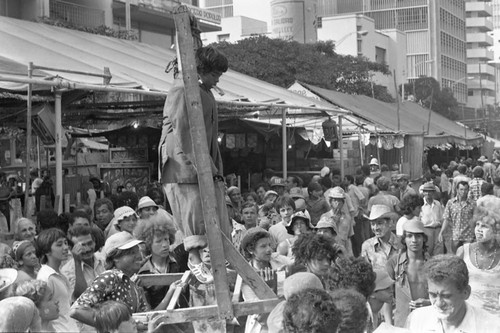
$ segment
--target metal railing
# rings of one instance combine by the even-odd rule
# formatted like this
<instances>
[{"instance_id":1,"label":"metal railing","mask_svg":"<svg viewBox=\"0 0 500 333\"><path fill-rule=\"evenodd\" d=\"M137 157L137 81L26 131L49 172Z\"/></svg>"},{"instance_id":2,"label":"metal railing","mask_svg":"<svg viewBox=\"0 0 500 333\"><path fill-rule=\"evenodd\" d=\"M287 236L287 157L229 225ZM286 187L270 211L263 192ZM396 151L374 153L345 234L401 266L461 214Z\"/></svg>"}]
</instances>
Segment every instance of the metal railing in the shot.
<instances>
[{"instance_id":1,"label":"metal railing","mask_svg":"<svg viewBox=\"0 0 500 333\"><path fill-rule=\"evenodd\" d=\"M63 1L55 0L50 0L50 18L63 20L78 26L97 27L105 24L105 15L104 10L88 7L67 2Z\"/></svg>"}]
</instances>

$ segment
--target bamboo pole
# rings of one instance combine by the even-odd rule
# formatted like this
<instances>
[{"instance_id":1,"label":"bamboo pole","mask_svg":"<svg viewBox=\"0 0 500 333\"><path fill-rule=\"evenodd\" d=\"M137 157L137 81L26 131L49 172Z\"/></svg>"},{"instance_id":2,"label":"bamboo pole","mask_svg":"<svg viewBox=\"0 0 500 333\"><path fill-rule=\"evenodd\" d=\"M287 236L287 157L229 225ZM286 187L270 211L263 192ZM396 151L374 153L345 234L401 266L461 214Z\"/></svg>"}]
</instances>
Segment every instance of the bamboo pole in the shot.
<instances>
[{"instance_id":1,"label":"bamboo pole","mask_svg":"<svg viewBox=\"0 0 500 333\"><path fill-rule=\"evenodd\" d=\"M30 155L32 139L32 84L28 84L27 99L27 107L26 130L26 155L25 160L26 166L25 173L25 179L26 183L24 197L25 195L24 206L24 216L28 218L32 216L28 216L29 210L28 211L29 203L29 194L31 187L29 186L30 174ZM32 78L33 67L33 63L29 61L28 68L28 78ZM34 196L34 192L32 195Z\"/></svg>"},{"instance_id":2,"label":"bamboo pole","mask_svg":"<svg viewBox=\"0 0 500 333\"><path fill-rule=\"evenodd\" d=\"M60 90L56 90L55 95L55 141L56 177L56 200L55 207L57 207L57 213L58 215L62 213L62 200L63 196L62 175L62 93Z\"/></svg>"},{"instance_id":3,"label":"bamboo pole","mask_svg":"<svg viewBox=\"0 0 500 333\"><path fill-rule=\"evenodd\" d=\"M338 140L339 144L340 160L340 164L341 180L343 181L345 173L344 170L344 159L343 154L344 150L343 145L343 138L342 121L343 117L341 115L338 117L339 127L339 131L338 136L339 136Z\"/></svg>"},{"instance_id":4,"label":"bamboo pole","mask_svg":"<svg viewBox=\"0 0 500 333\"><path fill-rule=\"evenodd\" d=\"M282 111L282 161L283 175L283 179L287 179L287 151L288 147L287 143L286 122L286 109L283 108Z\"/></svg>"}]
</instances>

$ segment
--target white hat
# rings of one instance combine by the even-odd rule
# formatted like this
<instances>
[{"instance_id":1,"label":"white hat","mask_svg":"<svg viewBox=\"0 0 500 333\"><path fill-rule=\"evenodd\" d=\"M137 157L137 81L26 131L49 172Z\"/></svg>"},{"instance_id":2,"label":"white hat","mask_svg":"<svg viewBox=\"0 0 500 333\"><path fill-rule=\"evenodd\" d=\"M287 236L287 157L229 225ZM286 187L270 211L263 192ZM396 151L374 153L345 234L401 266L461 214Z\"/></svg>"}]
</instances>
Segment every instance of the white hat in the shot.
<instances>
[{"instance_id":1,"label":"white hat","mask_svg":"<svg viewBox=\"0 0 500 333\"><path fill-rule=\"evenodd\" d=\"M394 218L399 215L397 215L394 211L393 213L388 206L384 205L373 205L371 208L370 215L368 216L365 215L366 219L367 218L371 221L376 220L380 218Z\"/></svg>"},{"instance_id":2,"label":"white hat","mask_svg":"<svg viewBox=\"0 0 500 333\"><path fill-rule=\"evenodd\" d=\"M480 159L479 157L478 161L483 162L488 162L488 158L487 157L483 155L484 156L480 156Z\"/></svg>"},{"instance_id":3,"label":"white hat","mask_svg":"<svg viewBox=\"0 0 500 333\"><path fill-rule=\"evenodd\" d=\"M129 249L143 242L143 241L135 239L129 232L123 231L112 235L106 240L103 251L106 257L108 257L110 253L116 249L123 250Z\"/></svg>"},{"instance_id":4,"label":"white hat","mask_svg":"<svg viewBox=\"0 0 500 333\"><path fill-rule=\"evenodd\" d=\"M379 166L379 163L377 159L376 158L372 158L369 164L370 165L375 165Z\"/></svg>"},{"instance_id":5,"label":"white hat","mask_svg":"<svg viewBox=\"0 0 500 333\"><path fill-rule=\"evenodd\" d=\"M138 216L134 210L131 207L127 206L123 206L118 208L114 211L114 219L115 223L119 223L122 220L128 217L133 216L135 215L138 219Z\"/></svg>"},{"instance_id":6,"label":"white hat","mask_svg":"<svg viewBox=\"0 0 500 333\"><path fill-rule=\"evenodd\" d=\"M330 169L326 166L325 166L321 169L320 174L320 176L323 178L327 176L329 173L330 175Z\"/></svg>"},{"instance_id":7,"label":"white hat","mask_svg":"<svg viewBox=\"0 0 500 333\"><path fill-rule=\"evenodd\" d=\"M266 192L264 196L264 199L268 198L267 197L271 195L275 195L277 197L279 196L278 193L272 190L270 190Z\"/></svg>"},{"instance_id":8,"label":"white hat","mask_svg":"<svg viewBox=\"0 0 500 333\"><path fill-rule=\"evenodd\" d=\"M158 208L158 205L148 196L144 196L139 200L138 207L138 211L139 211L143 208L151 207L155 207Z\"/></svg>"}]
</instances>

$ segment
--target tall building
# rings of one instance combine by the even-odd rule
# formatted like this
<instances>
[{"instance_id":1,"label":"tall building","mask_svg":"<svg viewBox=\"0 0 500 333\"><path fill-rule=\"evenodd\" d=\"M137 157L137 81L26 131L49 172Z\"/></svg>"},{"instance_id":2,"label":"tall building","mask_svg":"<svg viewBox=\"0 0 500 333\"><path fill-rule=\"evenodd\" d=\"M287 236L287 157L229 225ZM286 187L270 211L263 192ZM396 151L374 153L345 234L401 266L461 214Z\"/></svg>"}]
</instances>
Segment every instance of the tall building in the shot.
<instances>
[{"instance_id":1,"label":"tall building","mask_svg":"<svg viewBox=\"0 0 500 333\"><path fill-rule=\"evenodd\" d=\"M477 109L484 109L495 104L496 80L496 69L493 63L494 55L493 46L494 42L491 36L493 31L492 6L490 1L467 0L466 7L467 45L467 70L469 78L468 83L468 106Z\"/></svg>"},{"instance_id":2,"label":"tall building","mask_svg":"<svg viewBox=\"0 0 500 333\"><path fill-rule=\"evenodd\" d=\"M407 39L406 58L406 80L412 81L421 76L430 76L435 78L442 86L451 88L455 96L460 103L466 103L467 99L466 23L465 6L465 0L324 0L318 0L318 16L323 17L355 13L362 14L374 19L375 28L383 31L387 29L397 29L406 32Z\"/></svg>"},{"instance_id":3,"label":"tall building","mask_svg":"<svg viewBox=\"0 0 500 333\"><path fill-rule=\"evenodd\" d=\"M221 15L222 18L228 17L232 17L234 15L234 11L233 0L201 0L200 3L200 7L210 10L217 13Z\"/></svg>"}]
</instances>

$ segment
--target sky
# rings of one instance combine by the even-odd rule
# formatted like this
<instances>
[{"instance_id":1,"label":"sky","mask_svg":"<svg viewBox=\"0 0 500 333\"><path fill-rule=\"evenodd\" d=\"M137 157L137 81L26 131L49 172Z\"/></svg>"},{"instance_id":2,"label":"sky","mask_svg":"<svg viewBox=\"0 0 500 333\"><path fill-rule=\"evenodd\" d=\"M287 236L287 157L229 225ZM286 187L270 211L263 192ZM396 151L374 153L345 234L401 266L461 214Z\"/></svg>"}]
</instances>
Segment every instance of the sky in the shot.
<instances>
[{"instance_id":1,"label":"sky","mask_svg":"<svg viewBox=\"0 0 500 333\"><path fill-rule=\"evenodd\" d=\"M271 10L270 4L271 0L233 0L234 12L234 16L245 16L256 19L268 22L268 28L270 28L271 18Z\"/></svg>"}]
</instances>

